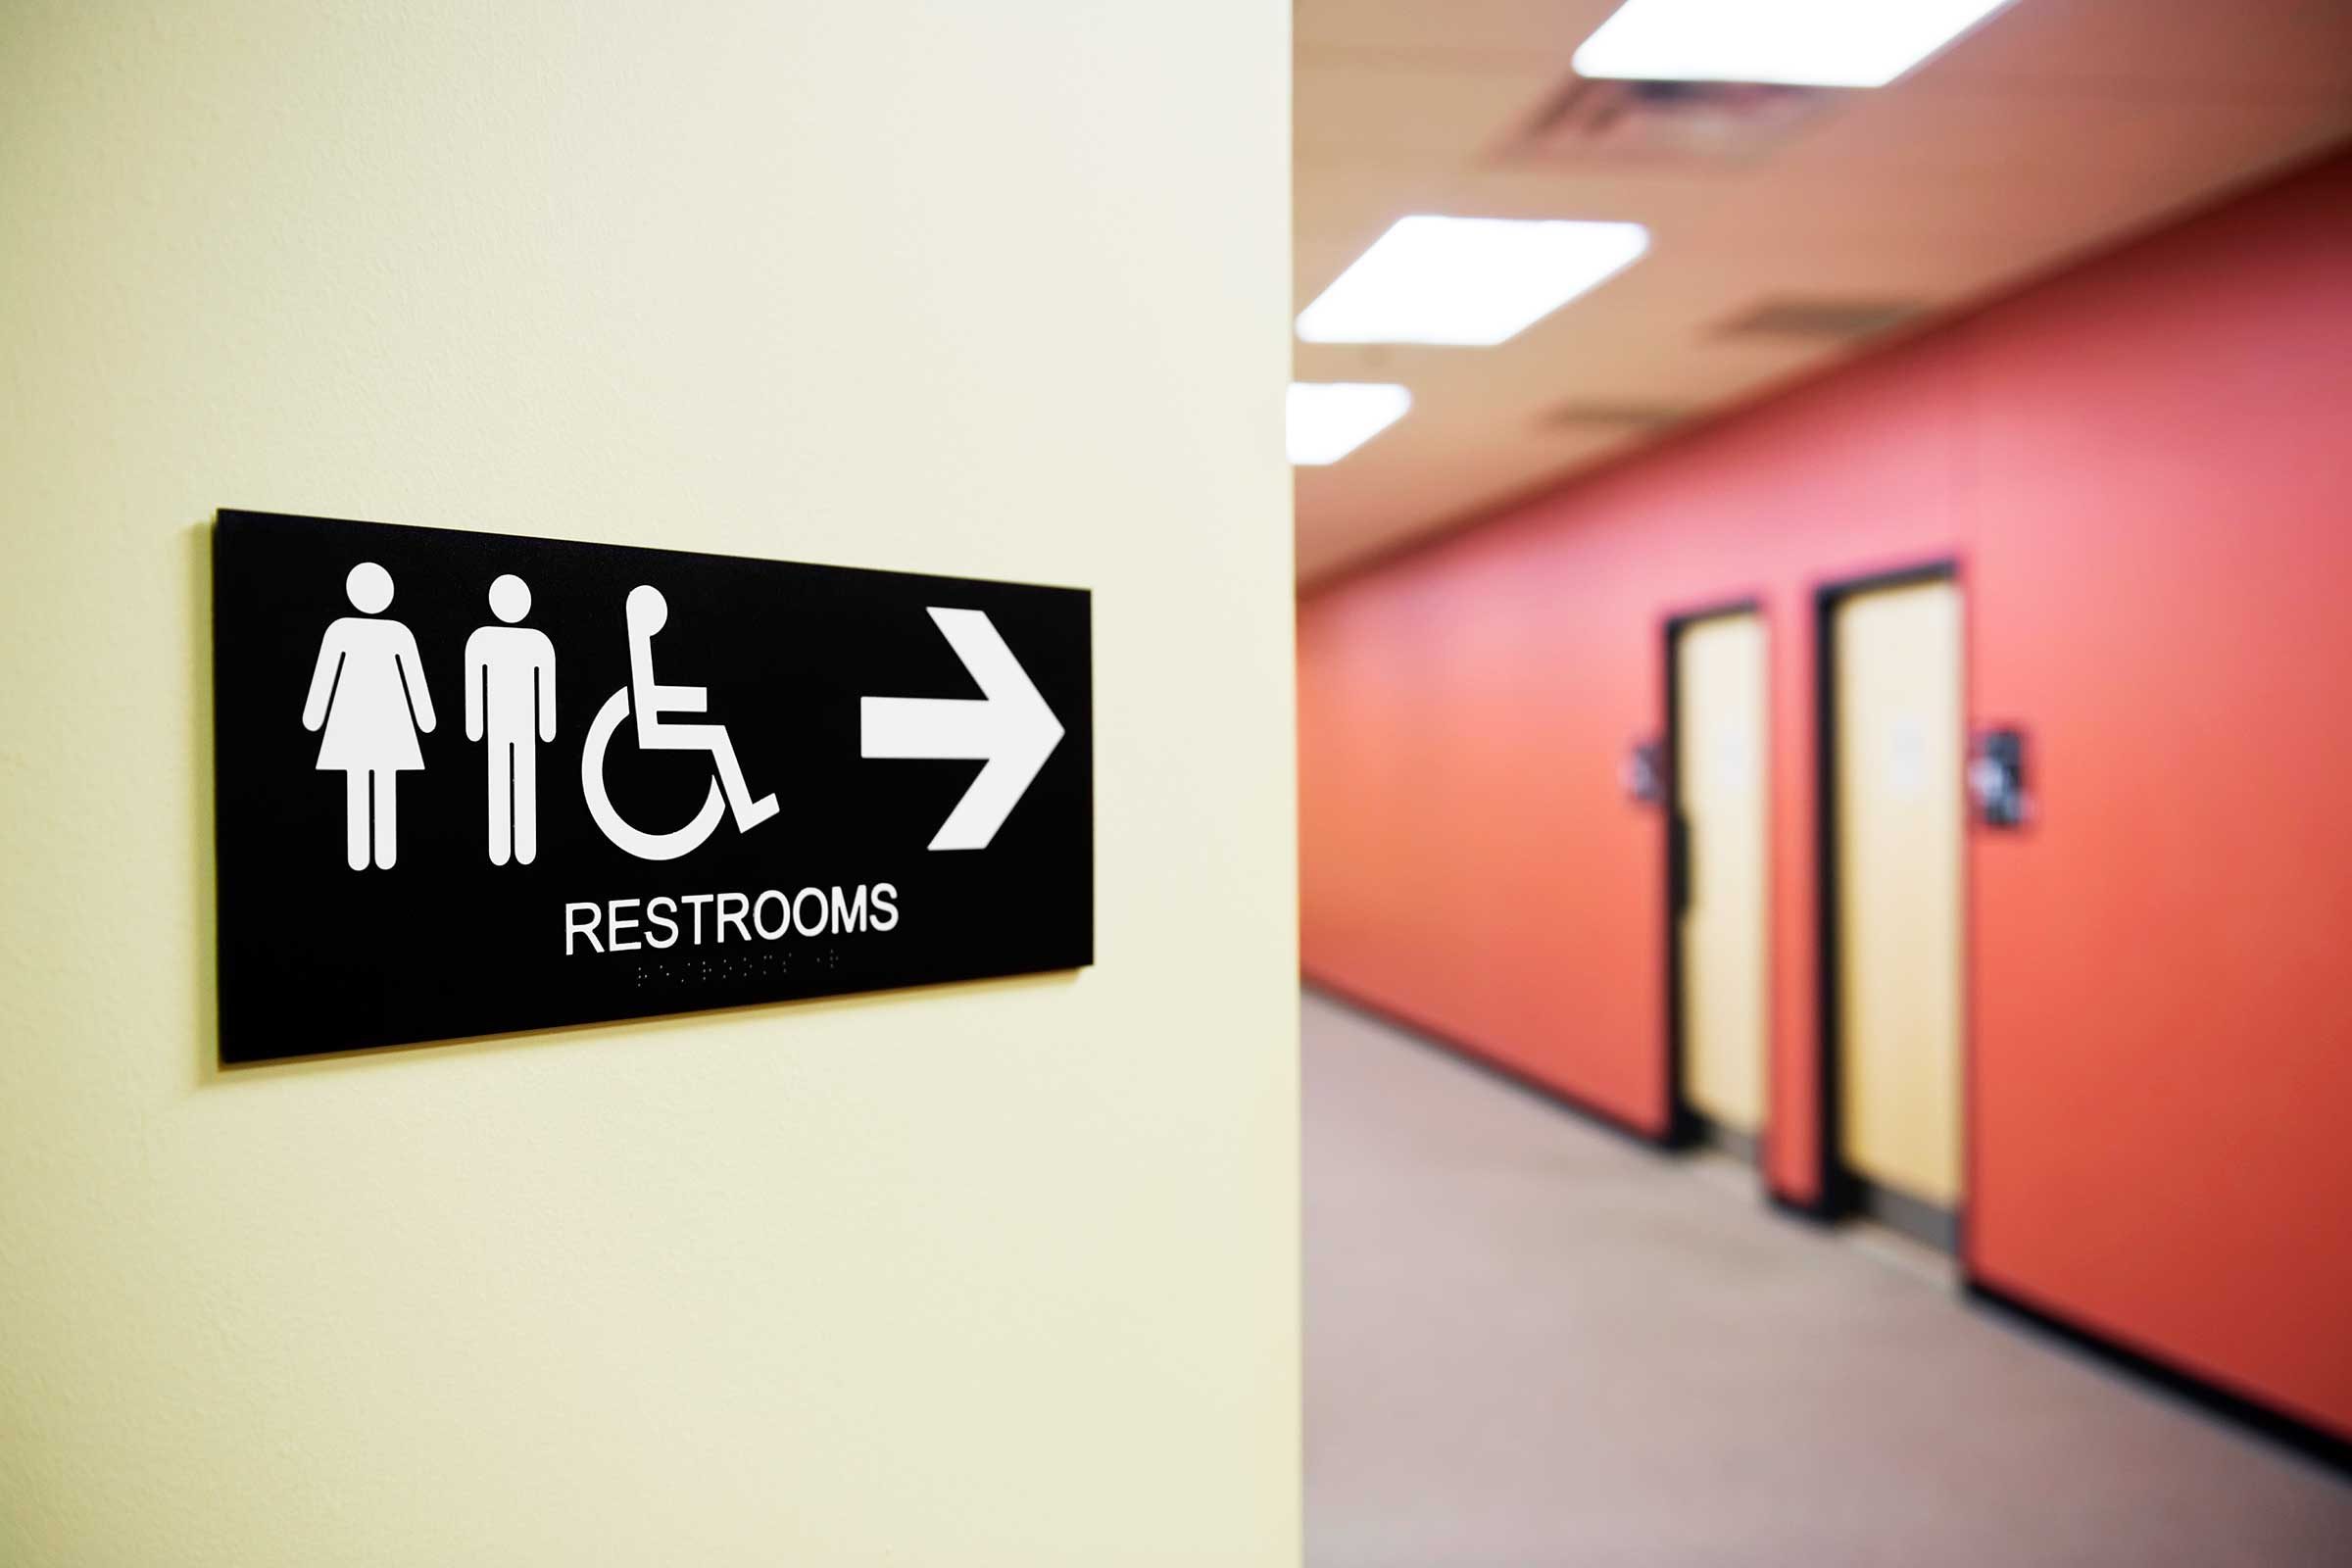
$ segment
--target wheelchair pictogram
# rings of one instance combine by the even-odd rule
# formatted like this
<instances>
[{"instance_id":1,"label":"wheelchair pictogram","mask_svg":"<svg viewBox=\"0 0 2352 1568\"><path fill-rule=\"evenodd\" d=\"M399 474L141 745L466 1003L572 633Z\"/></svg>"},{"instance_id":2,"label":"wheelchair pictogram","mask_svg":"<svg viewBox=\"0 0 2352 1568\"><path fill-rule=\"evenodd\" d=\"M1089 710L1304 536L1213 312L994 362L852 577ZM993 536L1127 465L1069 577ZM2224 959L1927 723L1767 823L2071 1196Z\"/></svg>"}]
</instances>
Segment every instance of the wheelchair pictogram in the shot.
<instances>
[{"instance_id":1,"label":"wheelchair pictogram","mask_svg":"<svg viewBox=\"0 0 2352 1568\"><path fill-rule=\"evenodd\" d=\"M706 687L663 686L654 680L652 639L667 623L668 606L661 592L648 584L630 591L625 606L630 661L630 683L610 695L590 726L582 752L581 778L584 797L594 822L615 846L640 858L659 861L677 858L698 849L716 829L722 815L731 808L739 832L747 832L776 814L779 808L773 793L753 800L726 727L715 723L680 724L667 721L670 714L704 714L709 707ZM606 751L622 721L633 715L641 751L702 751L710 754L716 773L699 809L685 825L666 832L647 832L626 821L612 805L605 781Z\"/></svg>"}]
</instances>

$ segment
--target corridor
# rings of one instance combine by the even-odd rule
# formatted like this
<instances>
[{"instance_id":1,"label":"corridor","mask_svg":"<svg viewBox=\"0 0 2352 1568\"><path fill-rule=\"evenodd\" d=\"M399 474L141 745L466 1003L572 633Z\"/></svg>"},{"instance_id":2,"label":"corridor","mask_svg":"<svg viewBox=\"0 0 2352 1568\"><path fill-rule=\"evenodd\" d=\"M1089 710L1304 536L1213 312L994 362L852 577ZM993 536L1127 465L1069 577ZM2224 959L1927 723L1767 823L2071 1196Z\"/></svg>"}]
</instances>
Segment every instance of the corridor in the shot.
<instances>
[{"instance_id":1,"label":"corridor","mask_svg":"<svg viewBox=\"0 0 2352 1568\"><path fill-rule=\"evenodd\" d=\"M1311 992L1303 1003L1308 1562L1318 1568L1536 1568L1555 1564L2340 1564L2352 1537L2352 1486L2301 1458L1959 1299L1938 1257L1868 1229L1826 1233L1763 1207L1742 1169L1715 1156L1672 1161Z\"/></svg>"}]
</instances>

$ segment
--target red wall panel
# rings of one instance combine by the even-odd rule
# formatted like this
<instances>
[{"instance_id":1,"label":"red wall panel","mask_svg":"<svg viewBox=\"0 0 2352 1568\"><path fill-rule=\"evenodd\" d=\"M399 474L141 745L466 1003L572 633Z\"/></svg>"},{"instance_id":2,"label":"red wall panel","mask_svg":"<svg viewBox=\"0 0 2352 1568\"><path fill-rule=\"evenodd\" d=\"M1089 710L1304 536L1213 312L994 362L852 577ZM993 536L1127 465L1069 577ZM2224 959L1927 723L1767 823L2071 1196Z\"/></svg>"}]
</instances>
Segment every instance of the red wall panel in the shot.
<instances>
[{"instance_id":1,"label":"red wall panel","mask_svg":"<svg viewBox=\"0 0 2352 1568\"><path fill-rule=\"evenodd\" d=\"M1308 598L1299 618L1303 946L1309 974L1422 1023L1642 1128L1665 1121L1661 818L1624 800L1617 768L1629 743L1663 727L1661 620L1676 611L1747 594L1766 605L1773 681L1773 1075L1766 1173L1778 1191L1809 1199L1817 1163L1812 590L1823 581L1939 556L1960 560L1969 608L1971 715L2029 729L2040 818L2028 833L1971 836L1970 1268L1986 1282L2342 1434L2352 1429L2352 159L2340 160L1997 304L1972 318Z\"/></svg>"}]
</instances>

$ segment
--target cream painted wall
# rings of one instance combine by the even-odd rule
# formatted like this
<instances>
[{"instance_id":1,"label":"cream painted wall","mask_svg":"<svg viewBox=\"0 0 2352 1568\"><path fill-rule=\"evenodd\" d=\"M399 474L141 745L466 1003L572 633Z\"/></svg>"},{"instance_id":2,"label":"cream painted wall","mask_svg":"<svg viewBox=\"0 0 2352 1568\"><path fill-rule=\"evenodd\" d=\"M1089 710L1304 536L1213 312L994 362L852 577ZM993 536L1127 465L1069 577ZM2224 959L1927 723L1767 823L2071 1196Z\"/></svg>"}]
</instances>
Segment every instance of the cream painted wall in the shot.
<instances>
[{"instance_id":1,"label":"cream painted wall","mask_svg":"<svg viewBox=\"0 0 2352 1568\"><path fill-rule=\"evenodd\" d=\"M1291 540L1279 410L1287 368L1288 8L1277 0L1205 0L1179 8L896 0L129 5L0 6L0 1559L12 1564L1276 1564L1297 1558L1298 1450ZM1081 974L219 1074L212 1065L206 518L223 505L1048 581L1095 589L1100 963Z\"/></svg>"}]
</instances>

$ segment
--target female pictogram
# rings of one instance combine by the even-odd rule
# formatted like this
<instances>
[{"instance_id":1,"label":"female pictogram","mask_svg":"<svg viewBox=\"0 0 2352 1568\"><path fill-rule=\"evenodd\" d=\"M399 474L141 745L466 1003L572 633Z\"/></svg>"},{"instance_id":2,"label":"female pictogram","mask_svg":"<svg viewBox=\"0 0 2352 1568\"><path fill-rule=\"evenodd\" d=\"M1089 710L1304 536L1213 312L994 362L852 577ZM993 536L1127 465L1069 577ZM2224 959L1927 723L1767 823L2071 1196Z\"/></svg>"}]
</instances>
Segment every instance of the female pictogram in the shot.
<instances>
[{"instance_id":1,"label":"female pictogram","mask_svg":"<svg viewBox=\"0 0 2352 1568\"><path fill-rule=\"evenodd\" d=\"M324 730L316 768L343 771L347 781L347 863L357 871L372 861L378 868L391 869L397 858L397 773L423 768L416 733L433 731L435 718L413 634L402 622L376 618L391 603L395 589L389 573L376 563L363 562L346 577L346 596L359 614L335 619L323 636L302 715L306 730Z\"/></svg>"}]
</instances>

